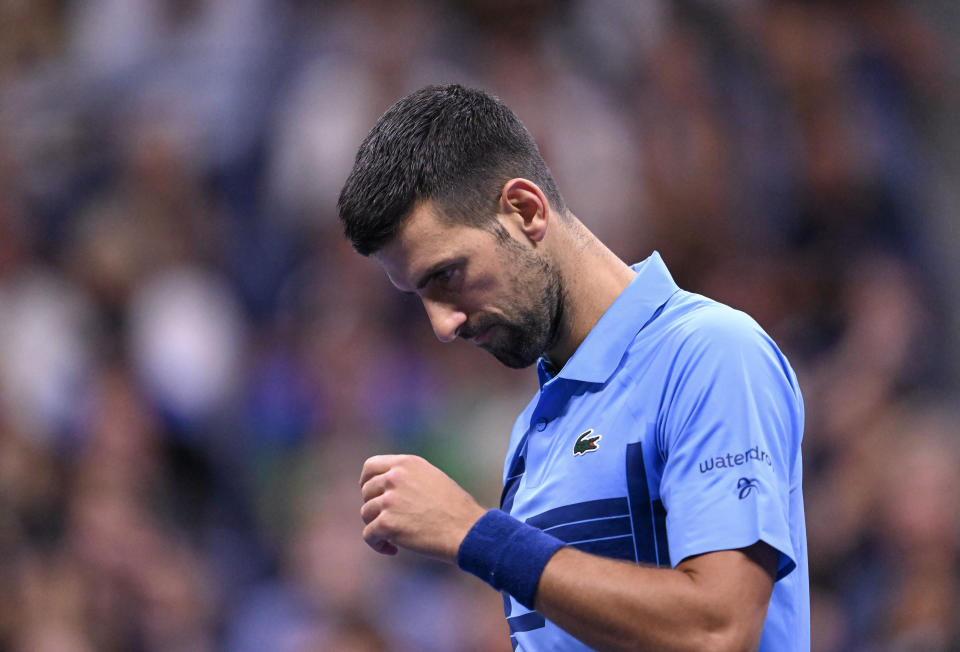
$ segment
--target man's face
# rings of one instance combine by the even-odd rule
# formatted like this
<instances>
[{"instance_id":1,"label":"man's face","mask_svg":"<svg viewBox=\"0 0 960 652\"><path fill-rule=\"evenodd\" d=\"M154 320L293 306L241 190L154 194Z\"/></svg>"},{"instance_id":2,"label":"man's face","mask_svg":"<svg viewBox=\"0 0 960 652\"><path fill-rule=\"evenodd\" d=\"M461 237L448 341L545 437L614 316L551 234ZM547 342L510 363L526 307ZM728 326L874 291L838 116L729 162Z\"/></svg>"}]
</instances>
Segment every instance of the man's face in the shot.
<instances>
[{"instance_id":1,"label":"man's face","mask_svg":"<svg viewBox=\"0 0 960 652\"><path fill-rule=\"evenodd\" d=\"M431 204L425 203L414 210L395 238L374 255L383 267L392 283L403 291L416 293L420 296L437 337L446 343L458 336L470 340L491 353L506 366L520 368L531 365L553 342L562 312L563 294L561 279L547 260L504 231L502 238L487 230L460 224L449 224L438 219Z\"/></svg>"}]
</instances>

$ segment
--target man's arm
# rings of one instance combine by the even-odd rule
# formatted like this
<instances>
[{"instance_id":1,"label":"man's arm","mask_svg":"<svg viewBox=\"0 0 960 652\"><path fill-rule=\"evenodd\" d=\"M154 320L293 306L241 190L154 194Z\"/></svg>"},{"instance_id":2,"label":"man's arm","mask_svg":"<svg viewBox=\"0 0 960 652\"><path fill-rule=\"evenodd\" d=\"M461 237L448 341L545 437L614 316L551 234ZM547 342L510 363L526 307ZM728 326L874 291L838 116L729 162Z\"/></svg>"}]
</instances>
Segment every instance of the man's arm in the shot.
<instances>
[{"instance_id":1,"label":"man's arm","mask_svg":"<svg viewBox=\"0 0 960 652\"><path fill-rule=\"evenodd\" d=\"M553 556L542 574L536 595L536 610L580 640L599 650L757 650L773 585L779 552L760 542L746 549L713 552L686 559L674 569L659 569L591 555L572 548L561 549Z\"/></svg>"},{"instance_id":2,"label":"man's arm","mask_svg":"<svg viewBox=\"0 0 960 652\"><path fill-rule=\"evenodd\" d=\"M598 649L717 650L751 650L758 646L774 581L779 553L762 542L746 549L707 553L686 559L674 569L643 567L566 548L559 550L545 566L536 591L535 606L541 614L587 644ZM421 458L410 456L376 456L366 461L361 477L363 532L363 539L378 552L394 554L399 546L456 564L459 548L468 532L486 510L444 473Z\"/></svg>"}]
</instances>

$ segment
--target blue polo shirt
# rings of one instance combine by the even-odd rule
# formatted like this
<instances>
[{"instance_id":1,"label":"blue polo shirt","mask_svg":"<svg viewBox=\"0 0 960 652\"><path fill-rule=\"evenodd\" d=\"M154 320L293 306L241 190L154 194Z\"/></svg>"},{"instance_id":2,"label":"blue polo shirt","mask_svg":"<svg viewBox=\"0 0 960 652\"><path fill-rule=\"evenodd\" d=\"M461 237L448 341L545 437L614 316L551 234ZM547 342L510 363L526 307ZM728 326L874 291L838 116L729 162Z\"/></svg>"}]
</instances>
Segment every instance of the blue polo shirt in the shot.
<instances>
[{"instance_id":1,"label":"blue polo shirt","mask_svg":"<svg viewBox=\"0 0 960 652\"><path fill-rule=\"evenodd\" d=\"M795 375L776 345L750 316L704 297L678 289L657 252L633 268L637 275L602 317L564 367L556 373L543 358L538 364L540 389L514 424L505 465L501 509L587 552L667 568L700 553L746 547L762 540L780 552L779 566L759 650L775 652L809 650L809 598L805 527L801 483L802 398ZM589 650L557 626L505 594L505 608L514 650Z\"/></svg>"}]
</instances>

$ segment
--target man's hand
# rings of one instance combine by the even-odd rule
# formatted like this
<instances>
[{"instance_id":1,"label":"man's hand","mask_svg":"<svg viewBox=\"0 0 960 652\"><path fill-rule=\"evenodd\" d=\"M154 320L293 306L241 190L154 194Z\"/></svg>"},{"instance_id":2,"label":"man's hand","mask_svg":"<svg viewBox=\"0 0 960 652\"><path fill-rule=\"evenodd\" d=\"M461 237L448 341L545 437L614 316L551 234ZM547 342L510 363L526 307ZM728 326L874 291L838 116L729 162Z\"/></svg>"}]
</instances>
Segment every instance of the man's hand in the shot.
<instances>
[{"instance_id":1,"label":"man's hand","mask_svg":"<svg viewBox=\"0 0 960 652\"><path fill-rule=\"evenodd\" d=\"M369 458L364 464L360 480L363 502L361 515L366 526L363 531L363 539L377 552L393 555L402 547L424 555L455 563L460 545L470 528L486 511L465 491L444 473L421 457L406 455L382 455Z\"/></svg>"}]
</instances>

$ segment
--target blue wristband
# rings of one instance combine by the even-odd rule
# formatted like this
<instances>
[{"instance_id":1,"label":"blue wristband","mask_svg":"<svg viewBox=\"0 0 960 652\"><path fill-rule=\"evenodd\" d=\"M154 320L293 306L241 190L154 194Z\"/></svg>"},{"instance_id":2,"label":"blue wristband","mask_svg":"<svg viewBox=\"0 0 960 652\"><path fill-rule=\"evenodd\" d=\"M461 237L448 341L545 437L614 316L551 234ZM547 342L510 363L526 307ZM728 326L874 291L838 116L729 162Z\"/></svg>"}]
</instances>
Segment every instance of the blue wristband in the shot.
<instances>
[{"instance_id":1,"label":"blue wristband","mask_svg":"<svg viewBox=\"0 0 960 652\"><path fill-rule=\"evenodd\" d=\"M564 542L532 526L517 520L501 510L493 509L480 518L469 531L458 549L457 563L460 568L475 575L498 590L505 591L526 607L532 609L539 579L549 559L563 546Z\"/></svg>"}]
</instances>

